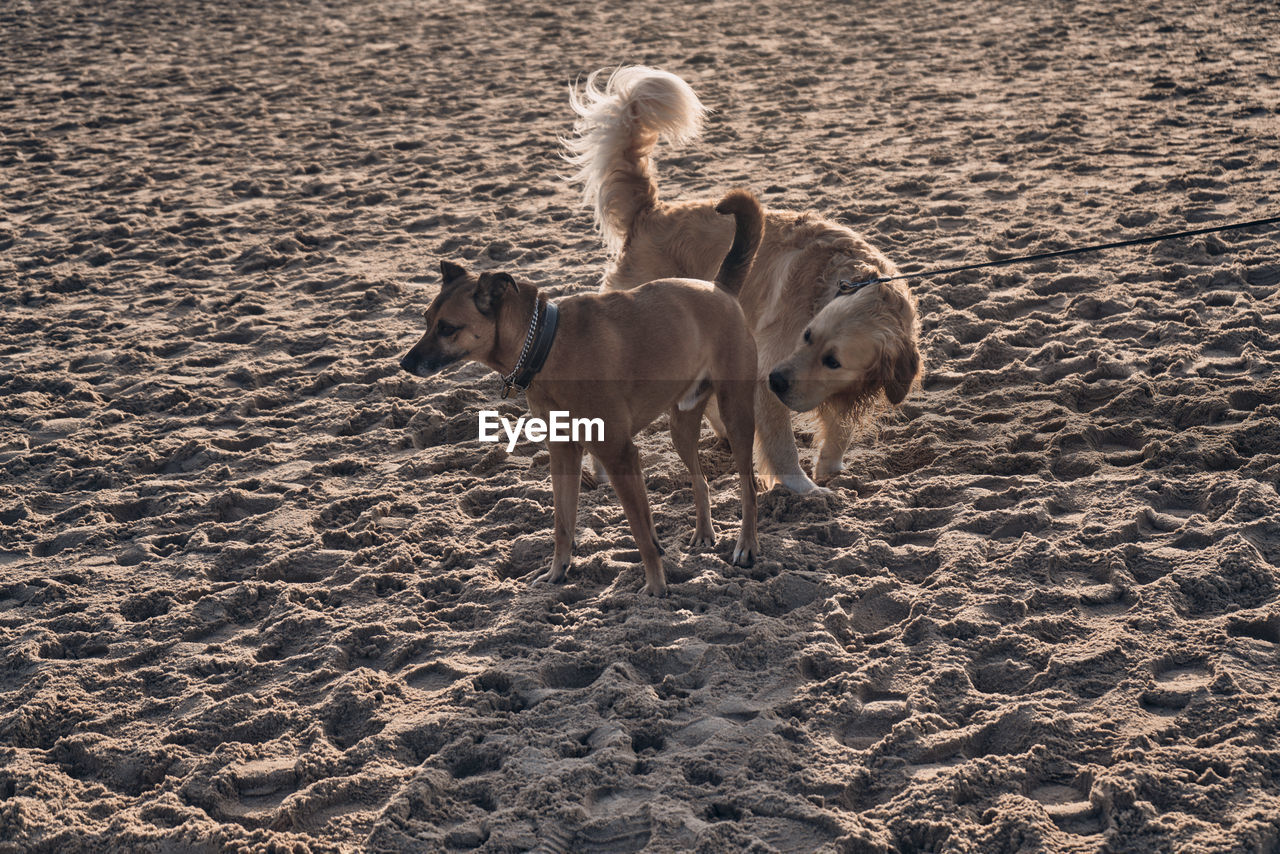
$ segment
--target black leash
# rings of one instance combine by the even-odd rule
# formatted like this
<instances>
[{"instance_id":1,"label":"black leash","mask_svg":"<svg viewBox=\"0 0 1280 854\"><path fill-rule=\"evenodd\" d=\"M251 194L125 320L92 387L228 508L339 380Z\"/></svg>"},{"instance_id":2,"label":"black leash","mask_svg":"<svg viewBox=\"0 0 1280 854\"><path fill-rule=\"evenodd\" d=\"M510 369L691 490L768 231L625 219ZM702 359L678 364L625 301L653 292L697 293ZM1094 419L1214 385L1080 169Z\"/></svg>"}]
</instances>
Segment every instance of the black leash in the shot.
<instances>
[{"instance_id":1,"label":"black leash","mask_svg":"<svg viewBox=\"0 0 1280 854\"><path fill-rule=\"evenodd\" d=\"M1210 233L1243 229L1256 226L1280 223L1280 215L1268 218L1200 229L1168 233L1103 244L1068 249L941 269L883 277L877 277L857 282L840 280L837 295L850 295L871 284L898 280L925 278L965 271L1112 249Z\"/></svg>"}]
</instances>

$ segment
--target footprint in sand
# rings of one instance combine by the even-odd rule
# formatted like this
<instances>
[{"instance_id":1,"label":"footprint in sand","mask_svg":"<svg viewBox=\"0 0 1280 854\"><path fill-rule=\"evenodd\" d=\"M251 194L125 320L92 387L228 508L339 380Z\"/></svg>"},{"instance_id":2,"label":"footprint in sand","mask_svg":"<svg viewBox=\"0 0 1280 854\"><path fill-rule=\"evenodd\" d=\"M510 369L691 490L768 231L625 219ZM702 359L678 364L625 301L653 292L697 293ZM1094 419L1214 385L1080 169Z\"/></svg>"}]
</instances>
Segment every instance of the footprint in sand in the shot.
<instances>
[{"instance_id":1,"label":"footprint in sand","mask_svg":"<svg viewBox=\"0 0 1280 854\"><path fill-rule=\"evenodd\" d=\"M629 854L645 849L652 835L652 825L646 814L648 799L646 792L624 788L617 791L607 787L591 795L587 800L588 817L579 830L574 845L566 850L590 852L607 852L619 854Z\"/></svg>"},{"instance_id":2,"label":"footprint in sand","mask_svg":"<svg viewBox=\"0 0 1280 854\"><path fill-rule=\"evenodd\" d=\"M1113 582L1114 573L1109 566L1099 565L1088 571L1067 570L1057 574L1056 580L1065 593L1078 599L1080 605L1093 614L1108 614L1120 612L1131 606L1132 602L1125 589Z\"/></svg>"},{"instance_id":3,"label":"footprint in sand","mask_svg":"<svg viewBox=\"0 0 1280 854\"><path fill-rule=\"evenodd\" d=\"M910 604L908 599L893 586L886 584L874 586L848 609L849 626L856 632L866 635L874 635L905 620L910 615Z\"/></svg>"},{"instance_id":4,"label":"footprint in sand","mask_svg":"<svg viewBox=\"0 0 1280 854\"><path fill-rule=\"evenodd\" d=\"M262 759L247 762L228 769L237 795L236 801L224 804L224 809L230 818L248 827L261 827L270 826L281 803L297 789L298 779L295 759L286 757Z\"/></svg>"},{"instance_id":5,"label":"footprint in sand","mask_svg":"<svg viewBox=\"0 0 1280 854\"><path fill-rule=\"evenodd\" d=\"M1045 811L1058 827L1065 832L1086 836L1101 833L1103 828L1101 820L1085 795L1072 786L1048 783L1031 788L1030 797L1041 804Z\"/></svg>"},{"instance_id":6,"label":"footprint in sand","mask_svg":"<svg viewBox=\"0 0 1280 854\"><path fill-rule=\"evenodd\" d=\"M444 661L432 661L416 665L405 671L403 677L406 684L417 691L430 694L438 693L450 688L459 680L469 675L466 670L455 667Z\"/></svg>"},{"instance_id":7,"label":"footprint in sand","mask_svg":"<svg viewBox=\"0 0 1280 854\"><path fill-rule=\"evenodd\" d=\"M1227 631L1229 636L1241 638L1246 638L1272 645L1280 644L1280 614L1274 614L1264 618L1238 619L1232 621L1229 625Z\"/></svg>"},{"instance_id":8,"label":"footprint in sand","mask_svg":"<svg viewBox=\"0 0 1280 854\"><path fill-rule=\"evenodd\" d=\"M971 671L971 680L978 691L988 694L1016 694L1024 688L1036 674L1035 670L1024 663L1005 658L1001 660L990 661L977 666Z\"/></svg>"},{"instance_id":9,"label":"footprint in sand","mask_svg":"<svg viewBox=\"0 0 1280 854\"><path fill-rule=\"evenodd\" d=\"M1212 672L1202 663L1181 666L1158 665L1155 671L1155 685L1143 692L1140 702L1144 709L1154 714L1167 716L1176 714L1190 703L1197 694L1204 692L1212 678Z\"/></svg>"},{"instance_id":10,"label":"footprint in sand","mask_svg":"<svg viewBox=\"0 0 1280 854\"><path fill-rule=\"evenodd\" d=\"M942 529L951 523L963 508L958 503L944 507L929 507L905 508L894 513L892 520L894 531L889 537L890 545L896 547L907 545L933 546L937 541Z\"/></svg>"},{"instance_id":11,"label":"footprint in sand","mask_svg":"<svg viewBox=\"0 0 1280 854\"><path fill-rule=\"evenodd\" d=\"M864 700L859 714L838 738L846 746L859 750L865 750L882 741L884 737L890 733L894 725L903 720L910 714L910 707L905 694L887 691L883 692L871 691Z\"/></svg>"},{"instance_id":12,"label":"footprint in sand","mask_svg":"<svg viewBox=\"0 0 1280 854\"><path fill-rule=\"evenodd\" d=\"M927 763L908 766L907 775L912 782L930 782L944 775L952 769L962 764L964 760L955 760L947 762Z\"/></svg>"},{"instance_id":13,"label":"footprint in sand","mask_svg":"<svg viewBox=\"0 0 1280 854\"><path fill-rule=\"evenodd\" d=\"M602 663L572 659L558 661L544 665L540 672L541 679L550 688L566 690L575 690L589 686L599 677L604 668Z\"/></svg>"}]
</instances>

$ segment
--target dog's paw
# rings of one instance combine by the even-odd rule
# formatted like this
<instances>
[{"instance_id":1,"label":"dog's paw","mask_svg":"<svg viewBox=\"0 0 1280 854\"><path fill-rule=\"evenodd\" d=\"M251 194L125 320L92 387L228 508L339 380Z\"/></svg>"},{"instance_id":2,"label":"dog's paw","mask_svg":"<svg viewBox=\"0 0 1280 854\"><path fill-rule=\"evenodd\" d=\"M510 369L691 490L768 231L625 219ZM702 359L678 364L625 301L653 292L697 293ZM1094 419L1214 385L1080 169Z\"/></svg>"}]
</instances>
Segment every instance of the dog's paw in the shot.
<instances>
[{"instance_id":1,"label":"dog's paw","mask_svg":"<svg viewBox=\"0 0 1280 854\"><path fill-rule=\"evenodd\" d=\"M530 584L547 583L558 583L564 580L571 561L564 561L563 563L553 562L551 567L531 578ZM539 571L535 570L529 575L533 575Z\"/></svg>"},{"instance_id":2,"label":"dog's paw","mask_svg":"<svg viewBox=\"0 0 1280 854\"><path fill-rule=\"evenodd\" d=\"M708 532L700 532L695 530L688 543L689 550L704 549L709 549L714 547L716 539L716 535L714 529Z\"/></svg>"},{"instance_id":3,"label":"dog's paw","mask_svg":"<svg viewBox=\"0 0 1280 854\"><path fill-rule=\"evenodd\" d=\"M664 581L659 584L646 583L639 591L641 594L656 597L663 597L667 595L668 587Z\"/></svg>"},{"instance_id":4,"label":"dog's paw","mask_svg":"<svg viewBox=\"0 0 1280 854\"><path fill-rule=\"evenodd\" d=\"M820 486L803 473L782 475L778 480L785 488L797 494L811 494L828 495L833 494L832 490Z\"/></svg>"},{"instance_id":5,"label":"dog's paw","mask_svg":"<svg viewBox=\"0 0 1280 854\"><path fill-rule=\"evenodd\" d=\"M842 459L830 460L825 460L819 459L814 469L815 480L824 481L839 474L844 471L845 467Z\"/></svg>"},{"instance_id":6,"label":"dog's paw","mask_svg":"<svg viewBox=\"0 0 1280 854\"><path fill-rule=\"evenodd\" d=\"M758 547L755 542L745 543L739 540L735 547L732 557L731 564L735 566L744 567L749 567L754 565L758 551Z\"/></svg>"}]
</instances>

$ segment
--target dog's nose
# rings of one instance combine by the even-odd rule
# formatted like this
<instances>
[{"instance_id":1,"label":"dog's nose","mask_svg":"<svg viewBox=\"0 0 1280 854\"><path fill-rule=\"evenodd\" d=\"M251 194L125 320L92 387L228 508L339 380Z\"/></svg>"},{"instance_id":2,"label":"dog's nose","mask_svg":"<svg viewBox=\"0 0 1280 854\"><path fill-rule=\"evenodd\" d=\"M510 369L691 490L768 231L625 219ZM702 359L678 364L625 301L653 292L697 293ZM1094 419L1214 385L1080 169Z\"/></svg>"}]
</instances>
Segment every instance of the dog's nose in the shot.
<instances>
[{"instance_id":1,"label":"dog's nose","mask_svg":"<svg viewBox=\"0 0 1280 854\"><path fill-rule=\"evenodd\" d=\"M416 360L412 359L410 355L406 354L400 361L400 367L407 372L414 374L417 366Z\"/></svg>"},{"instance_id":2,"label":"dog's nose","mask_svg":"<svg viewBox=\"0 0 1280 854\"><path fill-rule=\"evenodd\" d=\"M779 396L784 395L788 390L790 383L786 375L781 370L775 370L769 374L769 386L774 393Z\"/></svg>"}]
</instances>

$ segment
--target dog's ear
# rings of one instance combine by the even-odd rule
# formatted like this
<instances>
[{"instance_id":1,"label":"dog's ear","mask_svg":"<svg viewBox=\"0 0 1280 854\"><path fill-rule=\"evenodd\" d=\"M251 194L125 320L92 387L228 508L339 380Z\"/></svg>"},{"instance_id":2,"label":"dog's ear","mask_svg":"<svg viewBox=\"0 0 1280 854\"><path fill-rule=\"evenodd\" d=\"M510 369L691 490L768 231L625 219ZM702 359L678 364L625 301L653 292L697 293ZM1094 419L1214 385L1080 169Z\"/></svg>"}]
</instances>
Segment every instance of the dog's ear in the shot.
<instances>
[{"instance_id":1,"label":"dog's ear","mask_svg":"<svg viewBox=\"0 0 1280 854\"><path fill-rule=\"evenodd\" d=\"M440 266L442 275L443 285L448 286L458 281L467 275L465 269L458 265L446 260L442 260Z\"/></svg>"},{"instance_id":2,"label":"dog's ear","mask_svg":"<svg viewBox=\"0 0 1280 854\"><path fill-rule=\"evenodd\" d=\"M899 341L896 346L886 347L881 355L880 371L885 394L890 403L896 406L903 401L909 392L920 370L921 361L918 350L914 343L909 341Z\"/></svg>"},{"instance_id":3,"label":"dog's ear","mask_svg":"<svg viewBox=\"0 0 1280 854\"><path fill-rule=\"evenodd\" d=\"M486 316L491 316L495 314L507 289L516 290L516 283L510 275L504 272L486 272L481 275L473 297L476 309Z\"/></svg>"}]
</instances>

